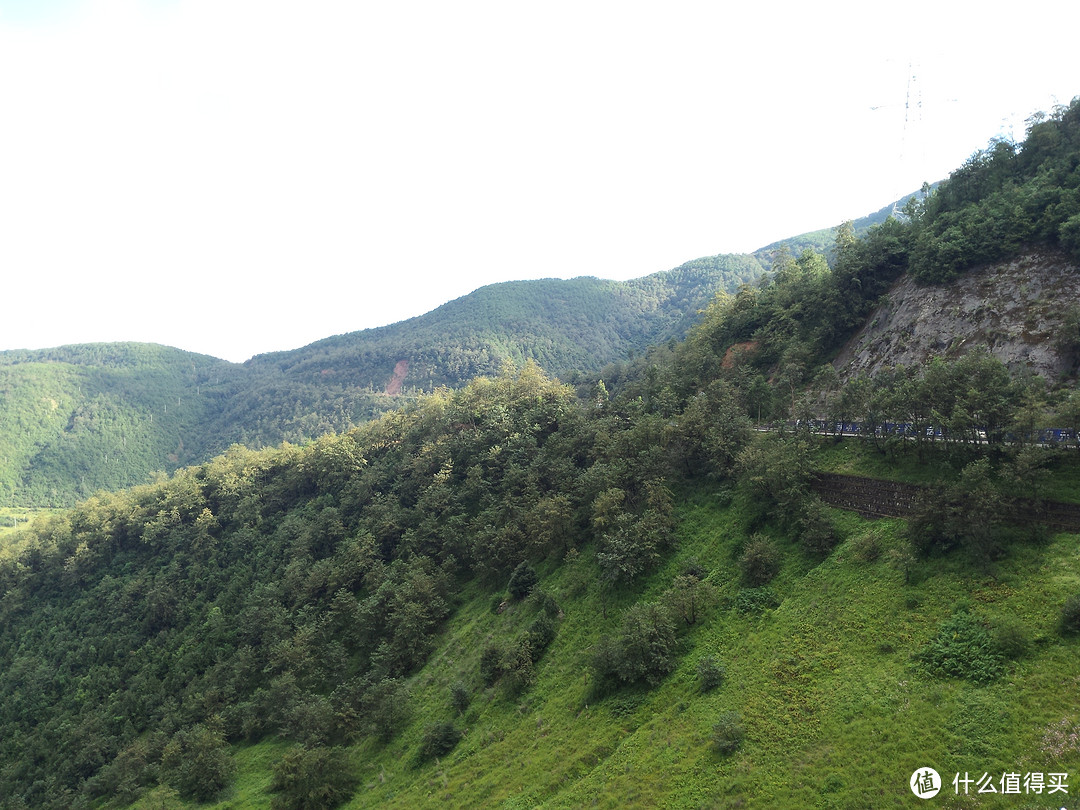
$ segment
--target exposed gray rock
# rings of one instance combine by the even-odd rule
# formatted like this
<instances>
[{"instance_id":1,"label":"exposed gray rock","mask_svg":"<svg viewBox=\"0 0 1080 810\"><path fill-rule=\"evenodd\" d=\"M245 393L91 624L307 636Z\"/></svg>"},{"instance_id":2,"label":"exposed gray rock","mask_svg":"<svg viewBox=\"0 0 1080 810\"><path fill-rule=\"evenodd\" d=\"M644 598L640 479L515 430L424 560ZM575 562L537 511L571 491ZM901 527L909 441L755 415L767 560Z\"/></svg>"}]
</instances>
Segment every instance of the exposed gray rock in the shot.
<instances>
[{"instance_id":1,"label":"exposed gray rock","mask_svg":"<svg viewBox=\"0 0 1080 810\"><path fill-rule=\"evenodd\" d=\"M892 287L884 302L835 358L834 365L844 380L862 374L874 374L889 367L921 365L933 357L956 357L976 347L984 347L1015 372L1025 369L1052 382L1071 371L1071 360L1054 343L1068 306L1080 303L1080 269L1061 253L1034 250L1014 260L975 270L943 286L920 286L906 275Z\"/></svg>"}]
</instances>

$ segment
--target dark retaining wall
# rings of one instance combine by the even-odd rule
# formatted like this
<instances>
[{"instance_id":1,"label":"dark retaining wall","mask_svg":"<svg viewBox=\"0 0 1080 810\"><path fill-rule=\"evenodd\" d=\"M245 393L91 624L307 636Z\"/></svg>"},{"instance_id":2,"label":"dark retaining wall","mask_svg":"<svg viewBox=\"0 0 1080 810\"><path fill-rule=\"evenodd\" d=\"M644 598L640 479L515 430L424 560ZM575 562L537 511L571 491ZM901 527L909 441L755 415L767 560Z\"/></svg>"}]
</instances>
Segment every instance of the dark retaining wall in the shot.
<instances>
[{"instance_id":1,"label":"dark retaining wall","mask_svg":"<svg viewBox=\"0 0 1080 810\"><path fill-rule=\"evenodd\" d=\"M904 517L911 512L919 495L926 487L892 481L831 473L817 473L811 488L830 506L857 512L867 518ZM1080 533L1080 505L1044 500L1038 507L1028 499L1015 499L1009 521L1024 524L1038 521L1054 530Z\"/></svg>"}]
</instances>

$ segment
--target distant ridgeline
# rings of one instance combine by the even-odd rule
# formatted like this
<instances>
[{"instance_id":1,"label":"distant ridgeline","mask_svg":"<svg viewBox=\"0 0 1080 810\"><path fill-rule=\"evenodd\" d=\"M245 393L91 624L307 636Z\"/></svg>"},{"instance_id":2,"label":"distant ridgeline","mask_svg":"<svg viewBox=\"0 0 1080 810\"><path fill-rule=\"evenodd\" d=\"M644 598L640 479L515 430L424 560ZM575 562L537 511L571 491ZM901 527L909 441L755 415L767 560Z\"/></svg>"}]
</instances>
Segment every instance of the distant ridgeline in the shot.
<instances>
[{"instance_id":1,"label":"distant ridgeline","mask_svg":"<svg viewBox=\"0 0 1080 810\"><path fill-rule=\"evenodd\" d=\"M790 411L813 369L837 354L903 275L924 285L947 282L974 268L1017 257L1026 250L1049 249L1071 262L1080 258L1080 109L1076 103L1032 124L1025 143L995 142L975 155L945 181L853 223L784 240L750 254L718 255L625 283L591 278L511 282L485 287L416 318L385 327L330 337L296 350L257 356L240 365L164 347L130 344L71 346L48 350L0 352L0 506L66 506L92 493L145 482L154 472L205 461L237 442L255 448L303 441L358 425L441 386L457 387L478 376L496 376L507 363L537 362L546 372L572 383L588 382L602 373L611 391L646 370L645 366L608 368L653 351L651 366L704 315L704 325L681 351L685 385L703 385L743 355L743 375L759 375L753 400L760 403L766 382L786 391ZM1080 305L1063 314L1056 343L1069 355L1064 364L1080 362Z\"/></svg>"},{"instance_id":2,"label":"distant ridgeline","mask_svg":"<svg viewBox=\"0 0 1080 810\"><path fill-rule=\"evenodd\" d=\"M208 448L196 427L222 408L221 401L239 368L221 360L154 345L127 343L71 346L39 351L0 352L0 505L63 505L102 489L116 489L147 480L153 471L171 469L197 459Z\"/></svg>"},{"instance_id":3,"label":"distant ridgeline","mask_svg":"<svg viewBox=\"0 0 1080 810\"><path fill-rule=\"evenodd\" d=\"M685 357L701 381L714 378L732 359L726 352L740 350L744 375L754 369L788 392L788 410L798 406L798 392L820 372L820 386L828 387L833 359L878 310L902 277L926 286L956 281L978 267L996 275L996 265L1034 255L1045 256L1054 267L1080 264L1080 100L1055 110L1051 116L1033 121L1026 140L1020 144L998 141L976 154L928 194L912 197L899 215L869 229L861 239L851 227L836 231L835 259L828 268L817 254L804 252L775 263L766 283L717 302L704 314L704 327L691 338ZM1063 314L1048 341L1072 357L1072 370L1080 358L1080 308L1068 300L1057 303ZM983 332L983 339L957 343L952 332L942 327L936 343L938 356L955 357L977 347L995 352L995 334ZM1025 325L1010 322L1006 312L987 312L999 337ZM920 324L934 327L938 307L915 313ZM849 405L855 414L867 404Z\"/></svg>"},{"instance_id":4,"label":"distant ridgeline","mask_svg":"<svg viewBox=\"0 0 1080 810\"><path fill-rule=\"evenodd\" d=\"M1080 627L1080 568L1075 537L1055 534L1074 517L1080 476L1080 307L1047 328L1046 339L1075 361L1050 380L993 354L1006 322L960 346L943 339L933 359L841 376L838 358L904 277L930 284L1032 253L1053 255L1075 271L1080 253L1080 100L1032 126L1025 144L992 144L930 194L860 236L851 223L836 229L833 262L814 250L780 250L762 284L737 286L753 263L705 264L623 285L586 279L491 287L394 330L345 336L238 366L157 346L94 346L5 355L0 363L5 496L72 497L107 480L119 458L131 474L188 462L238 439L268 442L344 425L385 400L388 382L410 393L534 355L555 373L593 368L635 350L616 384L606 372L564 385L530 362L422 397L344 433L262 451L237 447L152 484L99 495L24 528L18 553L0 560L0 810L80 810L111 805L190 807L218 798L236 806L381 806L636 806L857 807L908 802L908 773L928 761L964 768L1042 768L1056 776L1080 769L1080 713L1075 680ZM867 441L841 443L803 429L814 418L863 424ZM1071 440L1042 448L1026 440L1039 425L1058 425ZM827 508L821 492L835 505L898 518L875 523ZM428 329L408 353L384 348ZM711 301L683 340L674 340L705 299ZM799 430L757 430L795 420ZM863 475L826 481L819 471ZM869 429L895 421L911 431Z\"/></svg>"},{"instance_id":5,"label":"distant ridgeline","mask_svg":"<svg viewBox=\"0 0 1080 810\"><path fill-rule=\"evenodd\" d=\"M322 434L347 430L439 386L458 387L477 375L497 375L504 363L538 362L549 373L565 378L598 370L653 345L682 337L719 290L731 291L760 277L766 266L752 255L723 255L692 261L676 269L627 282L586 278L513 282L488 286L419 317L390 326L331 337L297 350L258 356L241 365L157 345L127 343L66 346L48 350L0 352L0 506L63 506L101 490L114 490L148 481L153 473L207 460L235 443L256 447L305 442Z\"/></svg>"},{"instance_id":6,"label":"distant ridgeline","mask_svg":"<svg viewBox=\"0 0 1080 810\"><path fill-rule=\"evenodd\" d=\"M421 316L384 327L331 337L297 350L257 356L246 365L258 371L273 370L298 381L338 383L384 391L398 362L408 362L405 390L431 390L440 386L457 387L473 377L497 375L507 360L519 365L530 358L557 377L597 371L606 364L673 338L681 338L718 291L733 291L742 284L755 281L767 268L752 255L723 255L691 261L675 269L626 282L604 280L592 277L509 282L487 286Z\"/></svg>"}]
</instances>

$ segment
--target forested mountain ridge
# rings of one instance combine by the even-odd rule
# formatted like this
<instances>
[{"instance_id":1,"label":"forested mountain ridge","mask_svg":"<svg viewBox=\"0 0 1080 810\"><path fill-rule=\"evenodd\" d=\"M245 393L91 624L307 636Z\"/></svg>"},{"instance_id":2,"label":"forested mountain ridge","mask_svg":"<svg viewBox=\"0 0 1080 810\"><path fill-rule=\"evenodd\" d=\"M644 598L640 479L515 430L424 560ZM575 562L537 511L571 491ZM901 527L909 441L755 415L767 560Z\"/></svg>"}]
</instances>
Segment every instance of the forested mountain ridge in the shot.
<instances>
[{"instance_id":1,"label":"forested mountain ridge","mask_svg":"<svg viewBox=\"0 0 1080 810\"><path fill-rule=\"evenodd\" d=\"M0 505L63 505L102 489L117 489L148 480L152 472L170 470L205 457L210 450L199 427L221 408L224 395L234 386L239 368L222 360L153 344L88 344L37 351L0 351Z\"/></svg>"},{"instance_id":2,"label":"forested mountain ridge","mask_svg":"<svg viewBox=\"0 0 1080 810\"><path fill-rule=\"evenodd\" d=\"M456 387L476 376L497 374L504 362L536 361L549 373L564 378L575 373L595 371L607 363L672 338L680 339L718 290L730 291L758 279L764 268L753 256L726 255L699 259L671 270L623 283L591 277L508 282L487 286L423 315L388 326L331 337L292 351L256 356L246 364L257 370L274 367L291 379L310 381L325 378L384 391L399 363L409 364L404 385L428 391L442 385Z\"/></svg>"},{"instance_id":3,"label":"forested mountain ridge","mask_svg":"<svg viewBox=\"0 0 1080 810\"><path fill-rule=\"evenodd\" d=\"M830 227L779 240L754 251L753 255L770 269L774 259L780 249L786 249L790 254L797 256L807 249L825 255L830 265L836 262L835 228ZM939 184L935 183L920 191L911 193L883 207L872 213L851 221L852 233L858 237L864 237L872 227L882 224L890 218L899 215L913 200L917 203Z\"/></svg>"},{"instance_id":4,"label":"forested mountain ridge","mask_svg":"<svg viewBox=\"0 0 1080 810\"><path fill-rule=\"evenodd\" d=\"M789 238L749 254L724 254L696 259L676 268L626 282L587 277L501 283L484 287L420 316L387 326L330 337L295 350L259 355L240 365L167 347L129 343L75 345L43 350L0 351L0 507L66 506L97 491L144 483L153 473L207 460L236 442L253 448L304 442L329 432L347 430L439 386L457 387L476 376L497 374L504 363L538 362L547 372L571 382L684 335L718 291L732 292L763 277L784 245L788 253L811 247L826 251L831 231ZM855 222L855 233L861 233L895 205Z\"/></svg>"},{"instance_id":5,"label":"forested mountain ridge","mask_svg":"<svg viewBox=\"0 0 1080 810\"><path fill-rule=\"evenodd\" d=\"M289 441L298 444L332 431L344 431L438 386L458 387L475 376L496 374L503 364L536 360L550 373L567 377L596 370L655 344L681 338L715 294L758 279L764 268L752 256L726 255L697 259L678 268L624 283L593 278L512 282L485 287L421 316L397 324L329 338L297 350L258 356L240 365L167 347L136 344L98 344L0 352L0 506L66 506L101 489L116 489L145 482L152 473L204 461L236 442L259 448Z\"/></svg>"}]
</instances>

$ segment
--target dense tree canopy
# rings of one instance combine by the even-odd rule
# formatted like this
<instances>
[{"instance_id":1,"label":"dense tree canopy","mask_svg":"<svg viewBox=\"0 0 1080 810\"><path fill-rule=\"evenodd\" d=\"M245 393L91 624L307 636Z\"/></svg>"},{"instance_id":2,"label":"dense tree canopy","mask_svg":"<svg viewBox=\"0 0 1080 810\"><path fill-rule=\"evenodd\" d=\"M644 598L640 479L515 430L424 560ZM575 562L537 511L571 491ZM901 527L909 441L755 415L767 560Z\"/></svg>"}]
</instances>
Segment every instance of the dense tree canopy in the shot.
<instances>
[{"instance_id":1,"label":"dense tree canopy","mask_svg":"<svg viewBox=\"0 0 1080 810\"><path fill-rule=\"evenodd\" d=\"M453 608L454 582L477 577L499 591L524 560L541 561L589 538L599 510L620 533L616 552L634 562L614 579L632 578L652 565L671 530L671 499L660 479L670 466L663 456L647 460L653 434L638 431L622 409L592 414L533 364L474 382L457 392L442 391L347 434L324 438L306 447L254 452L235 447L210 463L180 471L167 481L92 498L71 512L34 526L30 552L0 567L0 737L3 748L0 788L11 806L62 807L163 777L196 798L230 774L219 742L279 734L310 746L338 745L364 735L392 736L408 708L402 679L426 659L440 624ZM536 625L530 650L553 631ZM69 752L59 765L52 752Z\"/></svg>"},{"instance_id":2,"label":"dense tree canopy","mask_svg":"<svg viewBox=\"0 0 1080 810\"><path fill-rule=\"evenodd\" d=\"M682 337L715 292L757 280L764 268L754 256L732 255L699 259L670 271L623 283L590 278L503 283L486 287L425 315L397 324L329 338L297 350L259 356L241 366L161 346L134 344L76 345L47 350L0 352L0 506L67 506L94 493L147 482L153 474L208 460L236 442L255 448L287 442L301 444L324 434L344 432L442 386L458 387L478 375L497 375L504 363L538 362L548 373L570 378L644 350L651 344Z\"/></svg>"}]
</instances>

